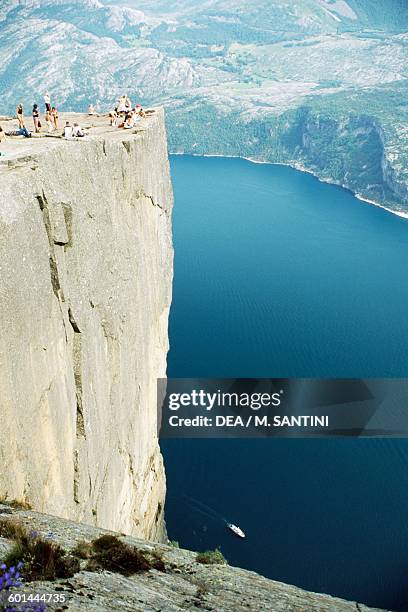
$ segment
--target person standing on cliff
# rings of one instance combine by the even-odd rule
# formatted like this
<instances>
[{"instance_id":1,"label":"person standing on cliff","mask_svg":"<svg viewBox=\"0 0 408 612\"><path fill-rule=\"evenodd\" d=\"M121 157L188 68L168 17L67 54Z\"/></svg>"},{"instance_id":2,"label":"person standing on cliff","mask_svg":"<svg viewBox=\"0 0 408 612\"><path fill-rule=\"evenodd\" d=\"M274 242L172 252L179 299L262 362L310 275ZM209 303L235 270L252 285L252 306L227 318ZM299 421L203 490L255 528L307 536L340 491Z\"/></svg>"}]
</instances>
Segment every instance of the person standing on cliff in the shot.
<instances>
[{"instance_id":1,"label":"person standing on cliff","mask_svg":"<svg viewBox=\"0 0 408 612\"><path fill-rule=\"evenodd\" d=\"M35 133L39 133L41 130L41 125L39 109L37 104L34 104L33 107L32 114L34 125L34 129Z\"/></svg>"},{"instance_id":2,"label":"person standing on cliff","mask_svg":"<svg viewBox=\"0 0 408 612\"><path fill-rule=\"evenodd\" d=\"M46 112L49 112L50 113L52 109L51 108L51 103L50 94L47 92L46 92L43 99L44 99L45 107Z\"/></svg>"},{"instance_id":3,"label":"person standing on cliff","mask_svg":"<svg viewBox=\"0 0 408 612\"><path fill-rule=\"evenodd\" d=\"M51 119L55 130L58 130L58 120L59 116L58 114L58 110L53 106L50 115L51 113Z\"/></svg>"},{"instance_id":4,"label":"person standing on cliff","mask_svg":"<svg viewBox=\"0 0 408 612\"><path fill-rule=\"evenodd\" d=\"M25 127L23 115L23 108L22 104L18 104L17 108L16 109L16 114L20 129Z\"/></svg>"},{"instance_id":5,"label":"person standing on cliff","mask_svg":"<svg viewBox=\"0 0 408 612\"><path fill-rule=\"evenodd\" d=\"M52 115L49 111L46 111L45 116L45 122L47 126L48 130L50 133L54 131L54 123Z\"/></svg>"}]
</instances>

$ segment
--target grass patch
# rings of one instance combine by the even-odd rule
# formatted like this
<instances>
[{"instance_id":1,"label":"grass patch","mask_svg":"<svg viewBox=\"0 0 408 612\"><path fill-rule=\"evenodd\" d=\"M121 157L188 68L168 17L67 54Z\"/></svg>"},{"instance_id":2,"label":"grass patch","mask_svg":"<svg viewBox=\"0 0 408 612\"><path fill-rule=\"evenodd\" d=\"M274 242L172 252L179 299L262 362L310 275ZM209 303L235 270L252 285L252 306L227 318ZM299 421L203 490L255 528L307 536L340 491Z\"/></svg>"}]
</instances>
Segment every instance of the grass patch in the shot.
<instances>
[{"instance_id":1,"label":"grass patch","mask_svg":"<svg viewBox=\"0 0 408 612\"><path fill-rule=\"evenodd\" d=\"M88 559L91 557L92 553L92 543L81 540L77 544L75 548L73 549L72 554L77 557L84 560L84 559Z\"/></svg>"},{"instance_id":2,"label":"grass patch","mask_svg":"<svg viewBox=\"0 0 408 612\"><path fill-rule=\"evenodd\" d=\"M197 553L196 558L196 562L203 564L217 564L224 565L229 564L222 553L218 548L213 551L209 551L201 552Z\"/></svg>"},{"instance_id":3,"label":"grass patch","mask_svg":"<svg viewBox=\"0 0 408 612\"><path fill-rule=\"evenodd\" d=\"M0 500L0 504L3 504L15 509L26 510L30 510L33 508L32 507L29 502L21 500L9 500L6 498L1 498Z\"/></svg>"},{"instance_id":4,"label":"grass patch","mask_svg":"<svg viewBox=\"0 0 408 612\"><path fill-rule=\"evenodd\" d=\"M140 550L123 542L116 536L105 534L90 543L82 542L78 543L74 553L81 558L88 558L88 570L95 571L102 569L119 573L123 575L128 576L153 569L165 572L165 565L160 554L155 551L150 552Z\"/></svg>"},{"instance_id":5,"label":"grass patch","mask_svg":"<svg viewBox=\"0 0 408 612\"><path fill-rule=\"evenodd\" d=\"M27 510L32 510L32 507L30 503L26 501L18 500L13 500L7 504L14 509Z\"/></svg>"},{"instance_id":6,"label":"grass patch","mask_svg":"<svg viewBox=\"0 0 408 612\"><path fill-rule=\"evenodd\" d=\"M43 538L35 532L30 532L20 523L14 521L0 520L0 536L8 539L13 540L13 546L1 561L8 566L16 566L20 562L24 564L22 571L25 581L42 580L52 581L58 578L67 578L71 577L78 572L80 568L78 559L66 553L64 549L58 544L49 539Z\"/></svg>"},{"instance_id":7,"label":"grass patch","mask_svg":"<svg viewBox=\"0 0 408 612\"><path fill-rule=\"evenodd\" d=\"M19 522L12 520L0 519L0 537L11 540L16 540L26 535L27 531L23 525Z\"/></svg>"},{"instance_id":8,"label":"grass patch","mask_svg":"<svg viewBox=\"0 0 408 612\"><path fill-rule=\"evenodd\" d=\"M86 569L90 571L106 570L128 576L153 569L166 572L165 564L160 553L156 551L148 551L140 550L120 540L117 536L106 534L90 542L79 541L74 549L69 554L57 543L47 538L43 538L35 532L29 532L23 524L14 520L0 519L0 537L13 541L12 547L1 561L9 567L17 566L19 562L23 563L23 568L21 572L27 582L38 580L52 581L58 578L70 578L81 569L80 560L87 560Z\"/></svg>"}]
</instances>

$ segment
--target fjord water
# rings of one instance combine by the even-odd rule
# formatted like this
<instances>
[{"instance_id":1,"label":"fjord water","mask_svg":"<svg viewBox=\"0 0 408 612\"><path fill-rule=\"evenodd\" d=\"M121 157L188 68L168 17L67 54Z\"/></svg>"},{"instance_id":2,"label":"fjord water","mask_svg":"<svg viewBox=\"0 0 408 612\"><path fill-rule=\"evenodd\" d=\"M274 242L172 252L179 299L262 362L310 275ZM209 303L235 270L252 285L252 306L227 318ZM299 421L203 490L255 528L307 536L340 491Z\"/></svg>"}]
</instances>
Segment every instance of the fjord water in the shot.
<instances>
[{"instance_id":1,"label":"fjord water","mask_svg":"<svg viewBox=\"0 0 408 612\"><path fill-rule=\"evenodd\" d=\"M403 377L408 375L407 279L408 221L360 201L341 188L321 183L312 176L283 166L261 165L238 159L173 156L171 162L175 196L174 223L175 265L174 294L171 314L168 376L175 377ZM405 578L408 565L408 440L162 440L168 487L166 520L169 536L185 547L202 551L219 546L231 564L251 569L277 580L390 609L408 609L408 589ZM243 542L229 533L220 519L192 500L199 500L245 530L248 538Z\"/></svg>"}]
</instances>

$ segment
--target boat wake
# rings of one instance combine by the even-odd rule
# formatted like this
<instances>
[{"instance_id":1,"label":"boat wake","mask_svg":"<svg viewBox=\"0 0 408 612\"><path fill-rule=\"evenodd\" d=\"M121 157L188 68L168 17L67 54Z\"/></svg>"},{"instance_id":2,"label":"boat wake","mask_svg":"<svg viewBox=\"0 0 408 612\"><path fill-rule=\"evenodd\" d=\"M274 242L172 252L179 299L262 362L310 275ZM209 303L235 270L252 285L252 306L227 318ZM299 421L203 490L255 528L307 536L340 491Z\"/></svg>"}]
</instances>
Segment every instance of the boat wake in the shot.
<instances>
[{"instance_id":1,"label":"boat wake","mask_svg":"<svg viewBox=\"0 0 408 612\"><path fill-rule=\"evenodd\" d=\"M213 520L221 522L228 525L229 521L225 517L215 510L204 503L198 500L183 494L183 499L185 500L192 510L197 512Z\"/></svg>"},{"instance_id":2,"label":"boat wake","mask_svg":"<svg viewBox=\"0 0 408 612\"><path fill-rule=\"evenodd\" d=\"M186 495L183 495L183 498L188 504L192 510L201 514L213 520L223 523L230 531L236 535L241 538L246 538L245 533L239 527L235 525L221 514L206 504L196 499L190 497Z\"/></svg>"}]
</instances>

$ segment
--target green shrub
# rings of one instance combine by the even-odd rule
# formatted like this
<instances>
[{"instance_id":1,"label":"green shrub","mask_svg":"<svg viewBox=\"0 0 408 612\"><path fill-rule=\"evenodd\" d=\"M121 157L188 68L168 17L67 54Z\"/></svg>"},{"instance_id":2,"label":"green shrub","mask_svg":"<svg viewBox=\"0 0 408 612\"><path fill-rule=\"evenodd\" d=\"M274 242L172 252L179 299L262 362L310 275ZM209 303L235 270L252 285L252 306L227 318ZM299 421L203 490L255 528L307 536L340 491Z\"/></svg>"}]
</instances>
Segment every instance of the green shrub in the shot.
<instances>
[{"instance_id":1,"label":"green shrub","mask_svg":"<svg viewBox=\"0 0 408 612\"><path fill-rule=\"evenodd\" d=\"M20 521L19 522L14 519L0 519L0 537L11 540L15 540L26 535L27 531Z\"/></svg>"},{"instance_id":2,"label":"green shrub","mask_svg":"<svg viewBox=\"0 0 408 612\"><path fill-rule=\"evenodd\" d=\"M3 504L15 509L26 510L30 510L33 508L32 507L29 502L28 502L24 500L18 500L16 499L10 500L6 497L2 497L1 499L0 497L0 504Z\"/></svg>"},{"instance_id":3,"label":"green shrub","mask_svg":"<svg viewBox=\"0 0 408 612\"><path fill-rule=\"evenodd\" d=\"M116 536L106 534L91 542L88 556L89 560L88 569L93 570L103 569L129 576L136 573L147 571L151 569L156 569L160 571L165 571L165 565L160 555L155 551L146 551L140 550L123 542ZM84 547L82 543L82 551Z\"/></svg>"},{"instance_id":4,"label":"green shrub","mask_svg":"<svg viewBox=\"0 0 408 612\"><path fill-rule=\"evenodd\" d=\"M72 550L72 554L76 557L80 559L88 559L91 557L92 553L92 543L88 542L82 540L77 543L76 547Z\"/></svg>"},{"instance_id":5,"label":"green shrub","mask_svg":"<svg viewBox=\"0 0 408 612\"><path fill-rule=\"evenodd\" d=\"M13 546L5 556L2 561L8 566L17 566L19 562L23 563L22 573L26 581L41 580L54 580L57 578L68 578L73 576L80 569L78 559L66 554L65 550L58 544L50 539L44 539L38 533L33 531L29 532L22 524L12 520L8 521L4 519L0 521L0 536L13 540Z\"/></svg>"},{"instance_id":6,"label":"green shrub","mask_svg":"<svg viewBox=\"0 0 408 612\"><path fill-rule=\"evenodd\" d=\"M198 563L205 564L222 564L224 565L228 563L221 551L218 548L213 551L208 551L197 553L196 559Z\"/></svg>"}]
</instances>

